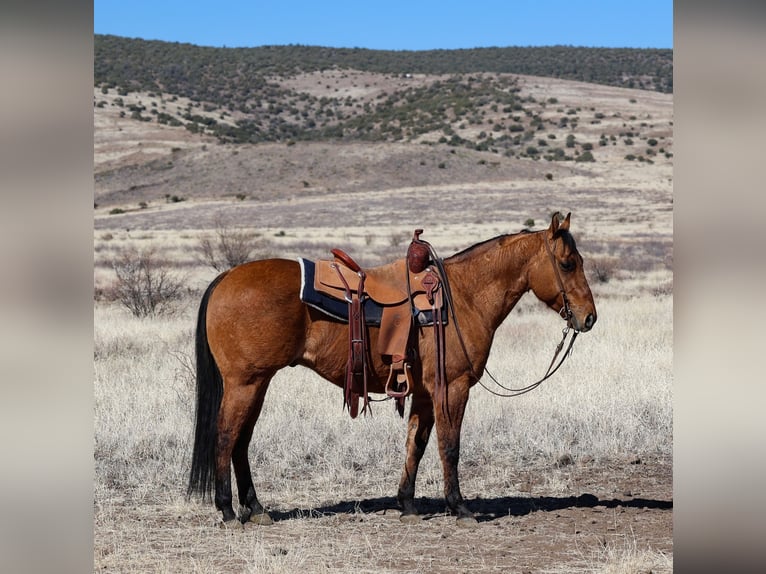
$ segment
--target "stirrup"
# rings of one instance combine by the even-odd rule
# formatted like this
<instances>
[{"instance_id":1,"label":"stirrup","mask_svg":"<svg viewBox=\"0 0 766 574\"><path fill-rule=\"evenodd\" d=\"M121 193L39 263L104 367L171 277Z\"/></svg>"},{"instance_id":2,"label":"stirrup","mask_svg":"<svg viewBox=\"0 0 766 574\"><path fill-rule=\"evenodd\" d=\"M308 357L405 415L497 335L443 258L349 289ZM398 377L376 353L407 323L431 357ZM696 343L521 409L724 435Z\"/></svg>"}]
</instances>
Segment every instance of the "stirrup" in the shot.
<instances>
[{"instance_id":1,"label":"stirrup","mask_svg":"<svg viewBox=\"0 0 766 574\"><path fill-rule=\"evenodd\" d=\"M396 381L398 383L402 382L399 377L403 377L404 381L406 384L404 391L397 391L390 388L392 382L394 378L395 369L398 370L395 364L391 364L388 378L385 387L385 391L388 396L395 398L405 398L410 392L412 384L411 381L411 366L407 363L403 363L403 371L398 373L397 372Z\"/></svg>"}]
</instances>

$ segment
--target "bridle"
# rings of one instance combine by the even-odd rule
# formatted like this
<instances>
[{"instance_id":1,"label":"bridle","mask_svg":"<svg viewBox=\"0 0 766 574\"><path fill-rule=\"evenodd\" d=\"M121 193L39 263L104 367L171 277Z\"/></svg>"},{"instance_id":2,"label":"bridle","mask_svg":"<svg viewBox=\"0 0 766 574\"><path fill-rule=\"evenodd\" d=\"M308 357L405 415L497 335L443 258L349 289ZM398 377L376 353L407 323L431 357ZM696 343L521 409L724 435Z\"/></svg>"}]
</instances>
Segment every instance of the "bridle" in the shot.
<instances>
[{"instance_id":1,"label":"bridle","mask_svg":"<svg viewBox=\"0 0 766 574\"><path fill-rule=\"evenodd\" d=\"M551 262L558 285L560 293L562 297L563 305L562 309L559 311L559 315L566 320L568 325L571 321L573 315L571 309L562 278L554 255L547 237L547 232L544 232L544 242L549 258Z\"/></svg>"},{"instance_id":2,"label":"bridle","mask_svg":"<svg viewBox=\"0 0 766 574\"><path fill-rule=\"evenodd\" d=\"M573 316L562 278L560 274L556 260L547 237L547 232L543 231L545 248L551 262L563 302L563 306L559 312L560 316L566 320L566 325L562 332L563 335L555 350L553 357L545 374L541 379L524 387L517 389L507 387L502 384L489 372L485 366L484 371L495 384L506 392L499 392L489 388L482 382L481 377L476 372L470 359L454 314L454 306L450 305L458 337L472 375L481 386L493 395L506 398L514 397L524 394L533 390L554 374L571 354L574 342L579 332L574 330L566 351L562 356L558 364L554 367L557 358L560 354L571 329L571 320Z\"/></svg>"}]
</instances>

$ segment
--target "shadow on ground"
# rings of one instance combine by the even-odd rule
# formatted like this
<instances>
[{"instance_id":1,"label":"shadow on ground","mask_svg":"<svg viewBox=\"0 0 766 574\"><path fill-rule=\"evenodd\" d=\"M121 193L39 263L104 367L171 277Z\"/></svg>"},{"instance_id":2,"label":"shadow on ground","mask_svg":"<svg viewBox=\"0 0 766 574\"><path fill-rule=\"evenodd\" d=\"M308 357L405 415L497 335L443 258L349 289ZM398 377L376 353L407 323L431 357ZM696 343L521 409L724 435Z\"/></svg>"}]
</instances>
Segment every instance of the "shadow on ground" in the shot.
<instances>
[{"instance_id":1,"label":"shadow on ground","mask_svg":"<svg viewBox=\"0 0 766 574\"><path fill-rule=\"evenodd\" d=\"M588 508L599 507L614 508L618 507L669 510L673 508L673 501L640 498L622 499L601 499L591 494L583 494L578 496L560 497L510 497L484 498L467 501L467 505L479 522L486 522L509 516L521 516L536 512L553 512L571 508ZM285 511L269 510L270 515L274 521L323 517L336 514L375 513L386 511L399 510L395 497L380 497L350 502L344 501L336 504L312 508L296 509ZM447 511L444 499L423 497L416 499L416 506L424 520L444 515Z\"/></svg>"}]
</instances>

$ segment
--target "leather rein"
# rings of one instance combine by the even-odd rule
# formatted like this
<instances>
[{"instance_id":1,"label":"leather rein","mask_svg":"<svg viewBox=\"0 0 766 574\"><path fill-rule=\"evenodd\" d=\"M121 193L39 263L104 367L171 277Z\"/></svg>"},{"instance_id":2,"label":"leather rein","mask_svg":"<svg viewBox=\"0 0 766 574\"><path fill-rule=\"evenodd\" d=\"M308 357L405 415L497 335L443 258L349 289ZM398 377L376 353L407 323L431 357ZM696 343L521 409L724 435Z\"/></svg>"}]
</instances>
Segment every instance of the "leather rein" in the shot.
<instances>
[{"instance_id":1,"label":"leather rein","mask_svg":"<svg viewBox=\"0 0 766 574\"><path fill-rule=\"evenodd\" d=\"M495 384L506 392L498 392L486 386L481 380L481 376L476 373L464 342L461 331L458 325L448 281L441 265L441 260L434 258L444 278L445 294L460 344L472 375L481 386L493 395L506 398L519 396L535 389L554 374L561 366L566 358L570 356L574 342L579 332L574 330L568 346L558 363L554 366L557 358L560 354L571 329L570 325L572 313L564 285L555 257L545 234L544 239L545 247L554 270L559 289L562 296L563 306L558 314L568 322L562 332L563 335L555 350L553 357L545 374L541 379L524 387L516 389L507 387L502 384L489 372L485 366L484 371Z\"/></svg>"}]
</instances>

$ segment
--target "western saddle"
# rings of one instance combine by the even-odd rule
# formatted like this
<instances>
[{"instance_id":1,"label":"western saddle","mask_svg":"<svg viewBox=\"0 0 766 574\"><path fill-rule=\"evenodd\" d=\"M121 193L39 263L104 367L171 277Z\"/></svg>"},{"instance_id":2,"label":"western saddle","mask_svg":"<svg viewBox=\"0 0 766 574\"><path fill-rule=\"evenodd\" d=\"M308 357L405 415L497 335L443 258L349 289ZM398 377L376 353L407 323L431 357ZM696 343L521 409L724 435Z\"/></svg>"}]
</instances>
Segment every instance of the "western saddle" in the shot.
<instances>
[{"instance_id":1,"label":"western saddle","mask_svg":"<svg viewBox=\"0 0 766 574\"><path fill-rule=\"evenodd\" d=\"M344 391L344 409L347 405L351 417L355 419L359 411L359 397L363 399L362 413L366 413L369 403L368 391L369 359L371 354L365 317L365 302L370 299L382 308L376 351L390 367L384 393L396 400L397 411L403 417L404 399L413 389L412 366L417 359L417 330L419 326L433 325L436 344L436 374L437 392L444 395L444 325L447 318L443 284L445 277L439 260L429 243L420 239L421 229L416 229L405 258L378 267L363 269L346 253L339 249L330 250L335 259L315 261L314 288L317 292L348 303L349 342Z\"/></svg>"}]
</instances>

